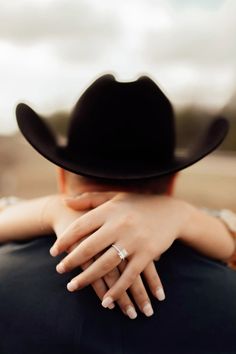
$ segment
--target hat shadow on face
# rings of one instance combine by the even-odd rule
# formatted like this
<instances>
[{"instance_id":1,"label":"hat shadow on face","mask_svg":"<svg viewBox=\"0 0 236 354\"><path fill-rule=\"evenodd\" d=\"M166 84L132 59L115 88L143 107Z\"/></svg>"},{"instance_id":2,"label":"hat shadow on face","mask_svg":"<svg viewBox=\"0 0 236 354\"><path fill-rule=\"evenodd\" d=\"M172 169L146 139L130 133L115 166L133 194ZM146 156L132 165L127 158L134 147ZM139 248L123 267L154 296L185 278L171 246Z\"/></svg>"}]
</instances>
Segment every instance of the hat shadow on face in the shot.
<instances>
[{"instance_id":1,"label":"hat shadow on face","mask_svg":"<svg viewBox=\"0 0 236 354\"><path fill-rule=\"evenodd\" d=\"M90 177L115 180L134 180L152 178L165 175L179 171L195 163L215 149L224 139L228 131L228 121L221 117L215 118L199 140L187 149L184 156L178 155L176 147L175 126L175 119L172 106L169 100L156 84L146 76L140 77L137 81L129 82L119 82L111 75L104 75L87 88L76 104L69 118L68 140L65 146L58 144L56 135L41 117L27 105L22 103L17 106L16 111L17 122L22 133L26 139L40 154L53 163L71 172Z\"/></svg>"}]
</instances>

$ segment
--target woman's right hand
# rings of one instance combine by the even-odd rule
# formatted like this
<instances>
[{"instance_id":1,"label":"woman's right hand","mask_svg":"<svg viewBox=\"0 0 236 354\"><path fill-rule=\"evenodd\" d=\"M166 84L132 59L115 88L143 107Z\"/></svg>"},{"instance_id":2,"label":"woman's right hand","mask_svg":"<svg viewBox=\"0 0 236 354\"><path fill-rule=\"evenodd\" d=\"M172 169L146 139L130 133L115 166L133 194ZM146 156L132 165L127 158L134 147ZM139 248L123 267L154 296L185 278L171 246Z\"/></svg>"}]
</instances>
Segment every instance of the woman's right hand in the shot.
<instances>
[{"instance_id":1,"label":"woman's right hand","mask_svg":"<svg viewBox=\"0 0 236 354\"><path fill-rule=\"evenodd\" d=\"M95 207L103 203L114 196L117 193L109 192L104 194L99 193L95 193L85 198L80 199L79 203L74 204L73 199L67 198L63 199L59 196L53 196L45 206L42 217L43 217L46 229L48 229L48 224L50 224L57 237L59 237L67 227L87 210ZM139 310L147 316L151 316L153 312L150 299L148 295L140 275L139 275L129 289L129 291L133 298ZM98 279L91 284L99 299L102 300L107 291L115 284L124 270L127 264L126 260L125 260L102 278ZM144 275L150 288L156 297L156 289L158 288L163 289L153 261L145 269ZM116 301L123 313L133 319L137 317L137 313L134 304L126 291ZM95 259L91 259L82 265L80 266L83 270L87 269L101 255L97 255ZM68 254L89 235L75 244L68 250ZM114 309L114 303L109 307ZM163 300L163 296L158 298ZM78 210L72 210L73 207Z\"/></svg>"}]
</instances>

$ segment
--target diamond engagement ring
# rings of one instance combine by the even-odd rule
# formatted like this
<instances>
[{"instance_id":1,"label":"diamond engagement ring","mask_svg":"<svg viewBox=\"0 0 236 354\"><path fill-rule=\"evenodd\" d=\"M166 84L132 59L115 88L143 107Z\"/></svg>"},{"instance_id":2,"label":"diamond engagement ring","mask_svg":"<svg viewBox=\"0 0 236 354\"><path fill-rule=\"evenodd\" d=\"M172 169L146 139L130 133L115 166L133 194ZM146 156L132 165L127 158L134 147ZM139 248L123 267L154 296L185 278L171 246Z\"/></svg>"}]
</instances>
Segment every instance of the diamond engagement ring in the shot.
<instances>
[{"instance_id":1,"label":"diamond engagement ring","mask_svg":"<svg viewBox=\"0 0 236 354\"><path fill-rule=\"evenodd\" d=\"M110 246L113 247L116 251L118 255L121 259L123 261L128 255L128 253L125 248L121 248L120 246L113 244Z\"/></svg>"}]
</instances>

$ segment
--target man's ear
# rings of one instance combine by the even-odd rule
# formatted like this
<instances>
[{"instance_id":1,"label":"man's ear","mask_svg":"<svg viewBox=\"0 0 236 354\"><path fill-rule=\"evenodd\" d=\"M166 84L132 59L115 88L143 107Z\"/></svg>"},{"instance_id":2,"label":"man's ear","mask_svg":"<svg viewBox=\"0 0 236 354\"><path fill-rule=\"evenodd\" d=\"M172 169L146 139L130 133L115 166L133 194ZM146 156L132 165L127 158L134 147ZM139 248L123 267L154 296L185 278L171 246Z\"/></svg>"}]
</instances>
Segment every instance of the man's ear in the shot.
<instances>
[{"instance_id":1,"label":"man's ear","mask_svg":"<svg viewBox=\"0 0 236 354\"><path fill-rule=\"evenodd\" d=\"M167 191L167 195L173 195L176 182L176 179L179 173L177 173L179 172L175 173L172 175L168 185Z\"/></svg>"},{"instance_id":2,"label":"man's ear","mask_svg":"<svg viewBox=\"0 0 236 354\"><path fill-rule=\"evenodd\" d=\"M57 178L58 188L60 192L60 193L65 194L66 192L66 171L63 169L59 167L57 169Z\"/></svg>"}]
</instances>

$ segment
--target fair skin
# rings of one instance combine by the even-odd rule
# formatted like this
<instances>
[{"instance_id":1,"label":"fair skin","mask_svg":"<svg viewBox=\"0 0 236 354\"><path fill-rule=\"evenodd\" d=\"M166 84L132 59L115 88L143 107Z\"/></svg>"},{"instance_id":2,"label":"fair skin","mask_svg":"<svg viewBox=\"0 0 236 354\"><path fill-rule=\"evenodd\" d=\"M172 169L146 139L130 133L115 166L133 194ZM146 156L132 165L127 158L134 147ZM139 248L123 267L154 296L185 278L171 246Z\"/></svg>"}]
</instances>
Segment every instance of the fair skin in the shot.
<instances>
[{"instance_id":1,"label":"fair skin","mask_svg":"<svg viewBox=\"0 0 236 354\"><path fill-rule=\"evenodd\" d=\"M71 195L78 193L84 193L79 197L66 200L67 205L75 209L94 209L89 211L84 215L80 212L67 208L58 196L49 197L21 205L21 213L27 212L27 227L23 232L19 225L20 221L18 217L18 225L13 231L14 209L16 221L19 213L19 206L9 208L8 212L9 222L7 230L7 209L2 218L6 224L0 222L3 226L2 241L6 241L10 235L18 234L18 238L47 233L54 230L58 238L51 253L55 256L55 250L59 253L65 251L69 252L68 256L64 258L62 264L65 272L80 265L84 271L72 281L72 287L68 284L68 290L73 291L86 285L91 284L105 307L111 307L116 300L123 312L131 318L135 318L137 314L133 303L125 290L129 289L139 309L148 316L152 314L151 303L140 276L141 272L146 279L152 293L161 300L164 296L161 283L152 260L159 258L163 252L170 247L174 240L178 239L201 252L211 257L224 260L230 257L234 250L234 243L231 236L220 221L207 215L185 202L164 195L160 196L149 194L142 195L133 193L108 192L112 186L97 186L92 183L69 183L69 173L59 169L59 185L62 192ZM109 247L114 243L126 248L129 254L128 259L122 262L114 249ZM58 271L62 272L58 266Z\"/></svg>"},{"instance_id":2,"label":"fair skin","mask_svg":"<svg viewBox=\"0 0 236 354\"><path fill-rule=\"evenodd\" d=\"M113 244L122 245L128 252L128 263L119 279L108 291L104 296L102 304L105 308L119 298L131 285L136 277L141 274L152 261L158 258L178 239L208 256L224 260L230 258L235 249L235 243L225 226L218 220L207 215L183 201L181 205L174 198L171 203L168 196L146 195L146 202L139 196L121 194L106 203L87 213L68 228L55 243L50 253L54 256L66 250L89 233L90 237L77 246L73 250L56 268L59 273L67 272L79 266ZM114 257L114 249L110 248L87 269L71 281L67 286L69 291L80 289L106 274L117 266L120 262L119 257ZM168 231L165 225L158 225L158 241L156 233L156 223L157 215L156 211L159 206L160 220L167 220L171 212L173 220L168 226ZM68 173L61 170L61 179L70 194ZM72 192L80 193L85 191L81 182L77 190ZM95 191L97 186L90 185L89 191ZM143 217L148 209L149 213L148 220ZM106 191L107 186L98 186ZM210 233L206 239L206 229ZM216 233L219 234L216 240ZM86 189L89 185L85 184Z\"/></svg>"}]
</instances>

